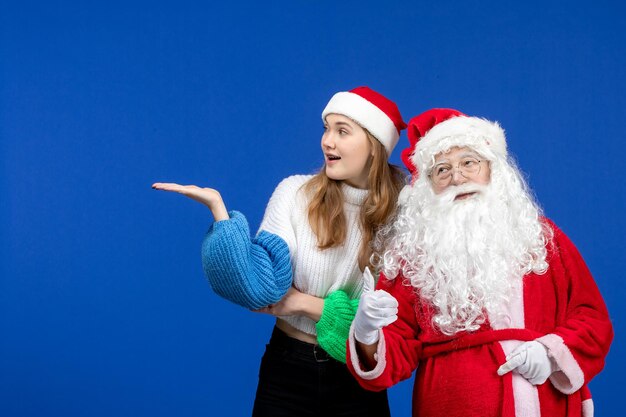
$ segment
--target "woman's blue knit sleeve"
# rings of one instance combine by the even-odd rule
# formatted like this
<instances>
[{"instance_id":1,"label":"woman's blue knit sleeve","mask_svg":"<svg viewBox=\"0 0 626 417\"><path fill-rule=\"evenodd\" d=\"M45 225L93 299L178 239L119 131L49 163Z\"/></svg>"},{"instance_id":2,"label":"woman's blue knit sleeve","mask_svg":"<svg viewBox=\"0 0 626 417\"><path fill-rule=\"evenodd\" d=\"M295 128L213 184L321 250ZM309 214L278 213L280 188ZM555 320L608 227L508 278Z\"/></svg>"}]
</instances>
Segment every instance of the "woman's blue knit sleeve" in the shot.
<instances>
[{"instance_id":1,"label":"woman's blue knit sleeve","mask_svg":"<svg viewBox=\"0 0 626 417\"><path fill-rule=\"evenodd\" d=\"M292 270L288 245L283 239L276 235L262 230L255 238L251 239L248 223L244 215L236 211L231 211L229 220L215 222L206 234L202 246L202 261L204 271L214 291L223 298L249 309L258 309L279 301L286 293L292 283Z\"/></svg>"}]
</instances>

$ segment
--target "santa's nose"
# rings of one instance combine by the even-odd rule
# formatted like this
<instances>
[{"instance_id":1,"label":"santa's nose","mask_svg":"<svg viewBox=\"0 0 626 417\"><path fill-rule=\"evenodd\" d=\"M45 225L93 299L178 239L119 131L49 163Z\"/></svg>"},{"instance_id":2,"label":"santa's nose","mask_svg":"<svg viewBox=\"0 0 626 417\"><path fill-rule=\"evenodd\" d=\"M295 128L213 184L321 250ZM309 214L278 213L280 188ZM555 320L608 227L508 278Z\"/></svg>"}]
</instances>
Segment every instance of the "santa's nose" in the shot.
<instances>
[{"instance_id":1,"label":"santa's nose","mask_svg":"<svg viewBox=\"0 0 626 417\"><path fill-rule=\"evenodd\" d=\"M459 185L465 183L468 179L463 175L459 169L453 169L451 181L451 184L455 185Z\"/></svg>"}]
</instances>

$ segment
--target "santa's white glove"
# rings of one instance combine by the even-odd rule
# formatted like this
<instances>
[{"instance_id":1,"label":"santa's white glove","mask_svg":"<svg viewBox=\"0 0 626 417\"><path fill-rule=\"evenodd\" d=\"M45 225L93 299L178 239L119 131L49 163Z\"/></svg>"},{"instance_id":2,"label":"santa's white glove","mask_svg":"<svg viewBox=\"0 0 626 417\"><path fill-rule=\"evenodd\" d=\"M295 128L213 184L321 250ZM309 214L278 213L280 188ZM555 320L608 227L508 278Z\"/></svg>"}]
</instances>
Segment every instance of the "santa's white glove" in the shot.
<instances>
[{"instance_id":1,"label":"santa's white glove","mask_svg":"<svg viewBox=\"0 0 626 417\"><path fill-rule=\"evenodd\" d=\"M548 356L547 348L542 344L536 341L530 341L522 344L515 349L506 357L507 361L498 369L497 373L501 376L511 371L518 373L534 385L543 384L553 372L557 371L558 367L555 361Z\"/></svg>"},{"instance_id":2,"label":"santa's white glove","mask_svg":"<svg viewBox=\"0 0 626 417\"><path fill-rule=\"evenodd\" d=\"M384 290L378 290L374 291L375 285L374 278L367 267L363 274L364 285L358 308L353 322L354 328L354 332L356 340L364 344L369 345L376 343L379 339L379 330L397 320L398 308L398 302L394 297Z\"/></svg>"}]
</instances>

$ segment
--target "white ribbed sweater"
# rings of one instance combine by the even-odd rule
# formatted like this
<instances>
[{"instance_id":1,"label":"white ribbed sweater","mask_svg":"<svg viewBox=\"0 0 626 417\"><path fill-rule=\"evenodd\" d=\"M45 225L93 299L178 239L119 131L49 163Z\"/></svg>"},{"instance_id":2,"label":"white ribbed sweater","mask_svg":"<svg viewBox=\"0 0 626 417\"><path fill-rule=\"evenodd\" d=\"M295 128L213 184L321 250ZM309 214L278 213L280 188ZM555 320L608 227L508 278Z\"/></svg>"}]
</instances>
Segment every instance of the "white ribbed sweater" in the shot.
<instances>
[{"instance_id":1,"label":"white ribbed sweater","mask_svg":"<svg viewBox=\"0 0 626 417\"><path fill-rule=\"evenodd\" d=\"M362 290L362 275L359 269L357 260L362 238L362 233L359 221L360 208L368 193L368 190L354 188L342 183L342 189L344 196L344 211L347 222L347 237L343 245L321 251L317 246L317 239L309 224L307 213L308 199L302 186L313 177L309 175L294 175L283 180L276 188L268 204L260 229L277 235L284 239L289 248L293 272L293 284L300 291L314 296L323 298L335 290L344 290L350 298L357 298ZM303 316L281 317L296 328L309 334L316 335L315 321Z\"/></svg>"}]
</instances>

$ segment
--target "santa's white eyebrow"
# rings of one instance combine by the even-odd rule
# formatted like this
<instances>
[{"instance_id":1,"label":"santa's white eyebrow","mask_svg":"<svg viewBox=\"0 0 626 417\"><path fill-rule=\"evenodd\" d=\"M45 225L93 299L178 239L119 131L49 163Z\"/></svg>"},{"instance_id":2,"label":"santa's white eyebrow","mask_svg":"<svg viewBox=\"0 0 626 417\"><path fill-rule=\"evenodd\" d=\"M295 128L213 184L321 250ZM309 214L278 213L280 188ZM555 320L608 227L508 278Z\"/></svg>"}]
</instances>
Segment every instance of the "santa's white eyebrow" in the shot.
<instances>
[{"instance_id":1,"label":"santa's white eyebrow","mask_svg":"<svg viewBox=\"0 0 626 417\"><path fill-rule=\"evenodd\" d=\"M476 159L480 159L479 155L473 152L468 151L461 154L458 158L459 160L467 157L471 157ZM436 166L440 164L446 163L450 164L450 159L446 158L439 161L435 162L433 166Z\"/></svg>"}]
</instances>

